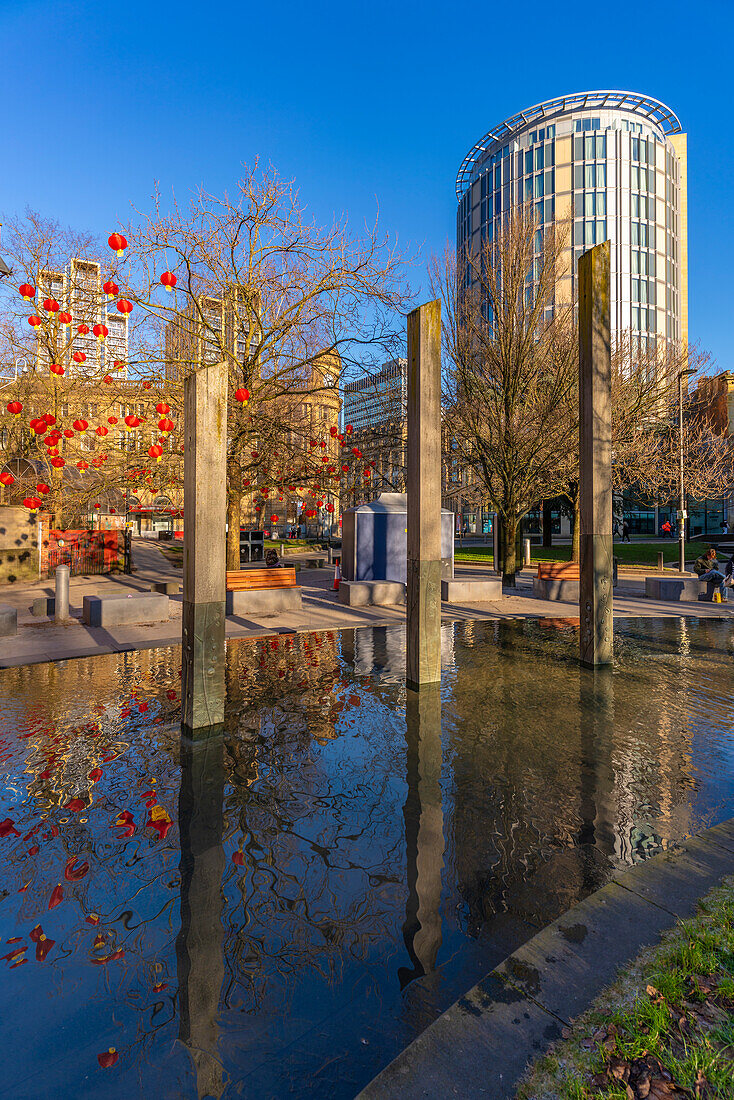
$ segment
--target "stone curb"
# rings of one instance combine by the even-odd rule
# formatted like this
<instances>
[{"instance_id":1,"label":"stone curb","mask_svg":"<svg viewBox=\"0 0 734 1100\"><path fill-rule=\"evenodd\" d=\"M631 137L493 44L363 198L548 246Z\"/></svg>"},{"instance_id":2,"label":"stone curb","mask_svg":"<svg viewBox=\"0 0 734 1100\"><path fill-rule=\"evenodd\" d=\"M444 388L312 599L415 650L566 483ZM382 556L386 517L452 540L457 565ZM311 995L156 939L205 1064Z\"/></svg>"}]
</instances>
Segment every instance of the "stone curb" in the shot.
<instances>
[{"instance_id":1,"label":"stone curb","mask_svg":"<svg viewBox=\"0 0 734 1100\"><path fill-rule=\"evenodd\" d=\"M386 1100L400 1095L401 1100L432 1100L454 1096L512 1100L524 1071L561 1033L616 978L617 972L645 947L657 943L661 933L694 913L699 899L728 874L734 873L734 818L624 872L618 872L606 886L593 893L523 945L437 1019L358 1094L357 1100Z\"/></svg>"}]
</instances>

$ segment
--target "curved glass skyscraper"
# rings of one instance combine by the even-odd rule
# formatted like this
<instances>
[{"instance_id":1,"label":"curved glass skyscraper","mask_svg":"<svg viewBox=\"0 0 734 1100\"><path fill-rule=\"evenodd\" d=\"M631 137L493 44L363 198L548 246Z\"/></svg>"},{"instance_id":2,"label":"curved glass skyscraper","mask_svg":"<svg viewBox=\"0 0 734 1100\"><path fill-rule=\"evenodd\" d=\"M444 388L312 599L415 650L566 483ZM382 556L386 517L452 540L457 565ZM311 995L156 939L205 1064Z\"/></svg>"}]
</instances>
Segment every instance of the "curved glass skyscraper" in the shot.
<instances>
[{"instance_id":1,"label":"curved glass skyscraper","mask_svg":"<svg viewBox=\"0 0 734 1100\"><path fill-rule=\"evenodd\" d=\"M491 240L504 213L521 204L531 204L541 224L568 218L572 221L567 267L555 290L558 302L571 296L578 257L586 249L606 239L611 239L612 321L614 330L629 330L642 340L665 338L688 342L687 270L687 144L677 116L661 102L640 94L620 91L595 91L563 96L526 109L487 132L466 155L457 174L457 253L479 247L483 238Z\"/></svg>"}]
</instances>

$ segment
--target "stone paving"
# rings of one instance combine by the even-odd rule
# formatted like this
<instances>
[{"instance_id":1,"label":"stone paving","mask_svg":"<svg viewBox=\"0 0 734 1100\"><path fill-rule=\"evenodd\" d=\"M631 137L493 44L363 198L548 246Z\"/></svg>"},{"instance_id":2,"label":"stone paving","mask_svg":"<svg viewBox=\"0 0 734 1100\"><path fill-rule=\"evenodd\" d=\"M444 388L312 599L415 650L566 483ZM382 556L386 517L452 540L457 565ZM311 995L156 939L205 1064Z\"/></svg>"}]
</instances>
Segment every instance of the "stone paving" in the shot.
<instances>
[{"instance_id":1,"label":"stone paving","mask_svg":"<svg viewBox=\"0 0 734 1100\"><path fill-rule=\"evenodd\" d=\"M30 606L35 597L53 594L53 582L45 581L16 588L4 588L0 593L0 600L18 609L18 635L0 639L0 668L181 643L182 595L170 597L170 619L166 622L109 629L89 627L80 622L83 595L149 591L156 580L182 579L182 571L170 562L153 541L135 540L133 549L134 575L75 577L70 581L70 602L72 617L66 625L31 615ZM316 570L303 569L297 574L303 597L303 610L269 617L228 616L226 628L227 637L248 637L283 631L313 631L402 623L406 619L403 607L350 608L340 604L333 588L333 566ZM532 570L523 570L514 592L493 603L443 603L442 621L499 619L530 617L554 619L578 616L578 605L537 599L532 596ZM615 595L614 616L695 617L730 618L734 613L734 605L668 603L644 598L644 575L621 576ZM483 564L457 563L455 576L478 577L495 575Z\"/></svg>"}]
</instances>

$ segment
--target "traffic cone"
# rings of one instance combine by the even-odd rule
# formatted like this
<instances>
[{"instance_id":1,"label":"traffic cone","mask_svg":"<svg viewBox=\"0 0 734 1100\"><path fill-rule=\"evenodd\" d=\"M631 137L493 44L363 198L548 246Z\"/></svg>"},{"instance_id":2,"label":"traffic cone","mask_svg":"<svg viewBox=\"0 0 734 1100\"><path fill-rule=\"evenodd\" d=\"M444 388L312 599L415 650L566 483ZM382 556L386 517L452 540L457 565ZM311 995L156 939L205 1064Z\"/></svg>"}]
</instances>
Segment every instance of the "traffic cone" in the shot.
<instances>
[{"instance_id":1,"label":"traffic cone","mask_svg":"<svg viewBox=\"0 0 734 1100\"><path fill-rule=\"evenodd\" d=\"M336 559L335 564L335 573L333 585L333 590L338 592L341 578L340 559Z\"/></svg>"}]
</instances>

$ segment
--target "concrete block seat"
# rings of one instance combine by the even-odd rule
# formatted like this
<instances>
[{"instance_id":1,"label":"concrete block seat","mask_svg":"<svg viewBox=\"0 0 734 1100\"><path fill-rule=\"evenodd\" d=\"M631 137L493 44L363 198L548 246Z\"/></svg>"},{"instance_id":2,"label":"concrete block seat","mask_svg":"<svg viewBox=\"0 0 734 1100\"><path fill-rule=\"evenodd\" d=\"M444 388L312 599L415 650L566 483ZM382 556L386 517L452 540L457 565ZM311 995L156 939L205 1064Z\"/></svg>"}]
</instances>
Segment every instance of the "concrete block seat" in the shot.
<instances>
[{"instance_id":1,"label":"concrete block seat","mask_svg":"<svg viewBox=\"0 0 734 1100\"><path fill-rule=\"evenodd\" d=\"M339 602L347 606L358 607L375 605L380 606L390 606L406 604L406 585L401 582L384 580L347 580L341 579L339 586Z\"/></svg>"},{"instance_id":2,"label":"concrete block seat","mask_svg":"<svg viewBox=\"0 0 734 1100\"><path fill-rule=\"evenodd\" d=\"M455 603L495 602L502 599L502 577L497 577L473 579L469 578L450 579L441 581L441 600Z\"/></svg>"},{"instance_id":3,"label":"concrete block seat","mask_svg":"<svg viewBox=\"0 0 734 1100\"><path fill-rule=\"evenodd\" d=\"M579 602L579 564L571 562L567 563L561 563L539 562L537 576L533 578L533 595L541 599L574 602Z\"/></svg>"},{"instance_id":4,"label":"concrete block seat","mask_svg":"<svg viewBox=\"0 0 734 1100\"><path fill-rule=\"evenodd\" d=\"M17 610L10 605L4 604L0 604L0 637L12 636L17 634Z\"/></svg>"},{"instance_id":5,"label":"concrete block seat","mask_svg":"<svg viewBox=\"0 0 734 1100\"><path fill-rule=\"evenodd\" d=\"M145 624L166 621L169 617L169 600L165 594L149 593L113 594L98 596L83 596L82 619L85 625L95 627L112 627L131 624Z\"/></svg>"},{"instance_id":6,"label":"concrete block seat","mask_svg":"<svg viewBox=\"0 0 734 1100\"><path fill-rule=\"evenodd\" d=\"M685 574L678 577L659 577L649 576L645 578L645 597L653 599L674 602L712 602L715 589L713 581L703 581L697 575Z\"/></svg>"},{"instance_id":7,"label":"concrete block seat","mask_svg":"<svg viewBox=\"0 0 734 1100\"><path fill-rule=\"evenodd\" d=\"M295 568L288 566L278 566L271 568L264 567L226 572L226 615L276 615L282 612L300 611L302 607L302 597L301 588L297 585Z\"/></svg>"},{"instance_id":8,"label":"concrete block seat","mask_svg":"<svg viewBox=\"0 0 734 1100\"><path fill-rule=\"evenodd\" d=\"M177 580L165 580L153 582L152 589L155 592L167 595L179 595L181 588L181 583Z\"/></svg>"}]
</instances>

